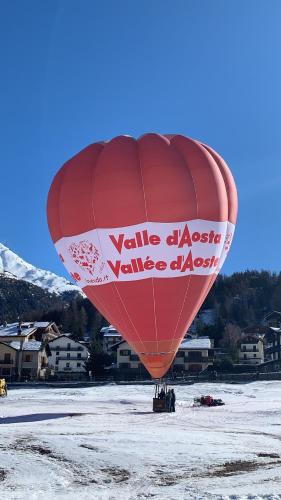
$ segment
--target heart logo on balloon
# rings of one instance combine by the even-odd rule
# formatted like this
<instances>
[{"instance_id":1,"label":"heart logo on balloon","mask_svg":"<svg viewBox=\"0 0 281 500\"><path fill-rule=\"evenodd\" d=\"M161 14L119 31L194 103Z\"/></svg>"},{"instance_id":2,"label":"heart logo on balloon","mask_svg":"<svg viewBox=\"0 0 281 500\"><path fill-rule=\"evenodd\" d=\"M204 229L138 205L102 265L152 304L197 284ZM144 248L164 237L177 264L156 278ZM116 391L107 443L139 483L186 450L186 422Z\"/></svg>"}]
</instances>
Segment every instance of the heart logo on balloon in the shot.
<instances>
[{"instance_id":1,"label":"heart logo on balloon","mask_svg":"<svg viewBox=\"0 0 281 500\"><path fill-rule=\"evenodd\" d=\"M80 266L84 270L88 270L89 274L93 276L95 271L95 267L98 260L100 256L98 249L90 242L85 240L78 243L73 243L69 246L68 250L75 263Z\"/></svg>"}]
</instances>

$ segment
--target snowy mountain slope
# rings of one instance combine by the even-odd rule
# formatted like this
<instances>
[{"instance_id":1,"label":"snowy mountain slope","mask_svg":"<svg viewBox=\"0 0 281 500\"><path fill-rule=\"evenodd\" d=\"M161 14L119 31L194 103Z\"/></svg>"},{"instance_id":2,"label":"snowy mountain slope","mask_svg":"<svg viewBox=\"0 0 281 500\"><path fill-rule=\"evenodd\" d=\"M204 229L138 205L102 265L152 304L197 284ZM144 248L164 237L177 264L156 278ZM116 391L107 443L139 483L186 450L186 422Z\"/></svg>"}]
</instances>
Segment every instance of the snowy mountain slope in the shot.
<instances>
[{"instance_id":1,"label":"snowy mountain slope","mask_svg":"<svg viewBox=\"0 0 281 500\"><path fill-rule=\"evenodd\" d=\"M58 276L52 272L40 269L28 263L4 245L0 243L0 274L11 278L15 278L29 282L53 293L60 294L66 292L77 292L82 293L81 289L66 279Z\"/></svg>"}]
</instances>

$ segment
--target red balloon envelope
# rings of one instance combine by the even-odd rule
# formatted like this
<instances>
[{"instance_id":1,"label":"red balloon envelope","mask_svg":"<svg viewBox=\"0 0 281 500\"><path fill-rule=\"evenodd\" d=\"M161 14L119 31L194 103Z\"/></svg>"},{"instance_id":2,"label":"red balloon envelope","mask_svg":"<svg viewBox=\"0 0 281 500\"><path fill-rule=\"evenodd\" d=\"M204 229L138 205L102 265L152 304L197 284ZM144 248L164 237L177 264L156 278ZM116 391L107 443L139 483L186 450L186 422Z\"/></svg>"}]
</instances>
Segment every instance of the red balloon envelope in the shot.
<instances>
[{"instance_id":1,"label":"red balloon envelope","mask_svg":"<svg viewBox=\"0 0 281 500\"><path fill-rule=\"evenodd\" d=\"M237 214L237 195L234 181L229 169L222 158L208 146L181 135L162 135L151 133L136 139L126 136L119 136L106 143L91 144L63 165L53 181L48 198L48 222L52 238L59 254L67 269L88 297L110 323L114 325L138 354L142 362L153 377L162 377L170 367L183 337L210 289L224 261L232 240Z\"/></svg>"}]
</instances>

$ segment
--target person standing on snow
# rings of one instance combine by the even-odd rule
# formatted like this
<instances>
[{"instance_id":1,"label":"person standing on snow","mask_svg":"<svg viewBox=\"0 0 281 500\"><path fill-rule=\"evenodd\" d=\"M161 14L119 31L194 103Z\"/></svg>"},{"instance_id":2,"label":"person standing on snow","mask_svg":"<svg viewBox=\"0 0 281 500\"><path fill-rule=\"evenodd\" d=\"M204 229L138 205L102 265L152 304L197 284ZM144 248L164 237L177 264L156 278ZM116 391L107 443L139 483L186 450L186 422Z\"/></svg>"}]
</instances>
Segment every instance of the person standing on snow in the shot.
<instances>
[{"instance_id":1,"label":"person standing on snow","mask_svg":"<svg viewBox=\"0 0 281 500\"><path fill-rule=\"evenodd\" d=\"M165 403L167 411L170 412L171 410L171 390L169 389L166 395L166 403Z\"/></svg>"},{"instance_id":2,"label":"person standing on snow","mask_svg":"<svg viewBox=\"0 0 281 500\"><path fill-rule=\"evenodd\" d=\"M159 394L159 399L165 399L165 392L164 388L162 388Z\"/></svg>"},{"instance_id":3,"label":"person standing on snow","mask_svg":"<svg viewBox=\"0 0 281 500\"><path fill-rule=\"evenodd\" d=\"M170 410L171 412L175 412L175 404L176 398L175 394L174 389L171 389L170 394L171 394L170 398L171 396Z\"/></svg>"}]
</instances>

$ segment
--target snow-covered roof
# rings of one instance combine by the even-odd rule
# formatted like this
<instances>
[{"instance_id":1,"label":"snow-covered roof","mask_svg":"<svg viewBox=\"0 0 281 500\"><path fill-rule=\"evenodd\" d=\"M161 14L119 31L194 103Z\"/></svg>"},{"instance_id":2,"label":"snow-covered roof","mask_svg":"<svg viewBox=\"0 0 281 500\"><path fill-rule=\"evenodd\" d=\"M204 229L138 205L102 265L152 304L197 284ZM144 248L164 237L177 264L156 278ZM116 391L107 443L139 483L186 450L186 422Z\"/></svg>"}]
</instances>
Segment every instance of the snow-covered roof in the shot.
<instances>
[{"instance_id":1,"label":"snow-covered roof","mask_svg":"<svg viewBox=\"0 0 281 500\"><path fill-rule=\"evenodd\" d=\"M42 342L34 340L30 340L32 341L23 342L15 341L9 342L9 344L8 345L17 350L32 351L38 351L40 350L42 346Z\"/></svg>"},{"instance_id":2,"label":"snow-covered roof","mask_svg":"<svg viewBox=\"0 0 281 500\"><path fill-rule=\"evenodd\" d=\"M37 329L33 327L35 326L29 327L25 327L23 323L20 334L18 331L19 326L18 322L14 323L0 326L0 337L7 336L26 336L30 334L36 330Z\"/></svg>"},{"instance_id":3,"label":"snow-covered roof","mask_svg":"<svg viewBox=\"0 0 281 500\"><path fill-rule=\"evenodd\" d=\"M125 343L127 343L127 341L123 339L120 341L119 341L111 346L112 351L113 350L117 350L117 347L122 344Z\"/></svg>"},{"instance_id":4,"label":"snow-covered roof","mask_svg":"<svg viewBox=\"0 0 281 500\"><path fill-rule=\"evenodd\" d=\"M195 349L193 350L204 349L211 349L211 343L210 338L206 337L200 337L202 338L190 339L184 339L180 345L179 349L186 349L190 350Z\"/></svg>"},{"instance_id":5,"label":"snow-covered roof","mask_svg":"<svg viewBox=\"0 0 281 500\"><path fill-rule=\"evenodd\" d=\"M114 326L112 325L108 325L110 326L106 326L102 328L101 327L100 333L103 333L103 336L107 336L108 335L112 336L117 335L121 336Z\"/></svg>"},{"instance_id":6,"label":"snow-covered roof","mask_svg":"<svg viewBox=\"0 0 281 500\"><path fill-rule=\"evenodd\" d=\"M77 340L75 340L71 338L70 337L71 334L70 333L66 334L62 334L57 337L56 337L48 342L51 350L53 345L54 346L57 344L55 343L59 343L61 338L66 338L68 343L83 345L81 346L85 347L84 344Z\"/></svg>"},{"instance_id":7,"label":"snow-covered roof","mask_svg":"<svg viewBox=\"0 0 281 500\"><path fill-rule=\"evenodd\" d=\"M119 332L115 331L107 331L106 333L105 331L103 337L108 337L106 336L113 337L122 337L122 336Z\"/></svg>"},{"instance_id":8,"label":"snow-covered roof","mask_svg":"<svg viewBox=\"0 0 281 500\"><path fill-rule=\"evenodd\" d=\"M46 328L51 324L53 323L51 322L34 322L34 326L38 328Z\"/></svg>"},{"instance_id":9,"label":"snow-covered roof","mask_svg":"<svg viewBox=\"0 0 281 500\"><path fill-rule=\"evenodd\" d=\"M265 316L264 320L265 319L266 320L271 317L274 316L280 317L281 316L281 312L279 311L273 311L269 313Z\"/></svg>"},{"instance_id":10,"label":"snow-covered roof","mask_svg":"<svg viewBox=\"0 0 281 500\"><path fill-rule=\"evenodd\" d=\"M211 341L209 337L202 337L198 338L184 338L184 339L180 345L179 349L197 350L204 349L211 349ZM122 344L128 342L124 339L111 346L112 351L113 350L117 350L118 346Z\"/></svg>"}]
</instances>

